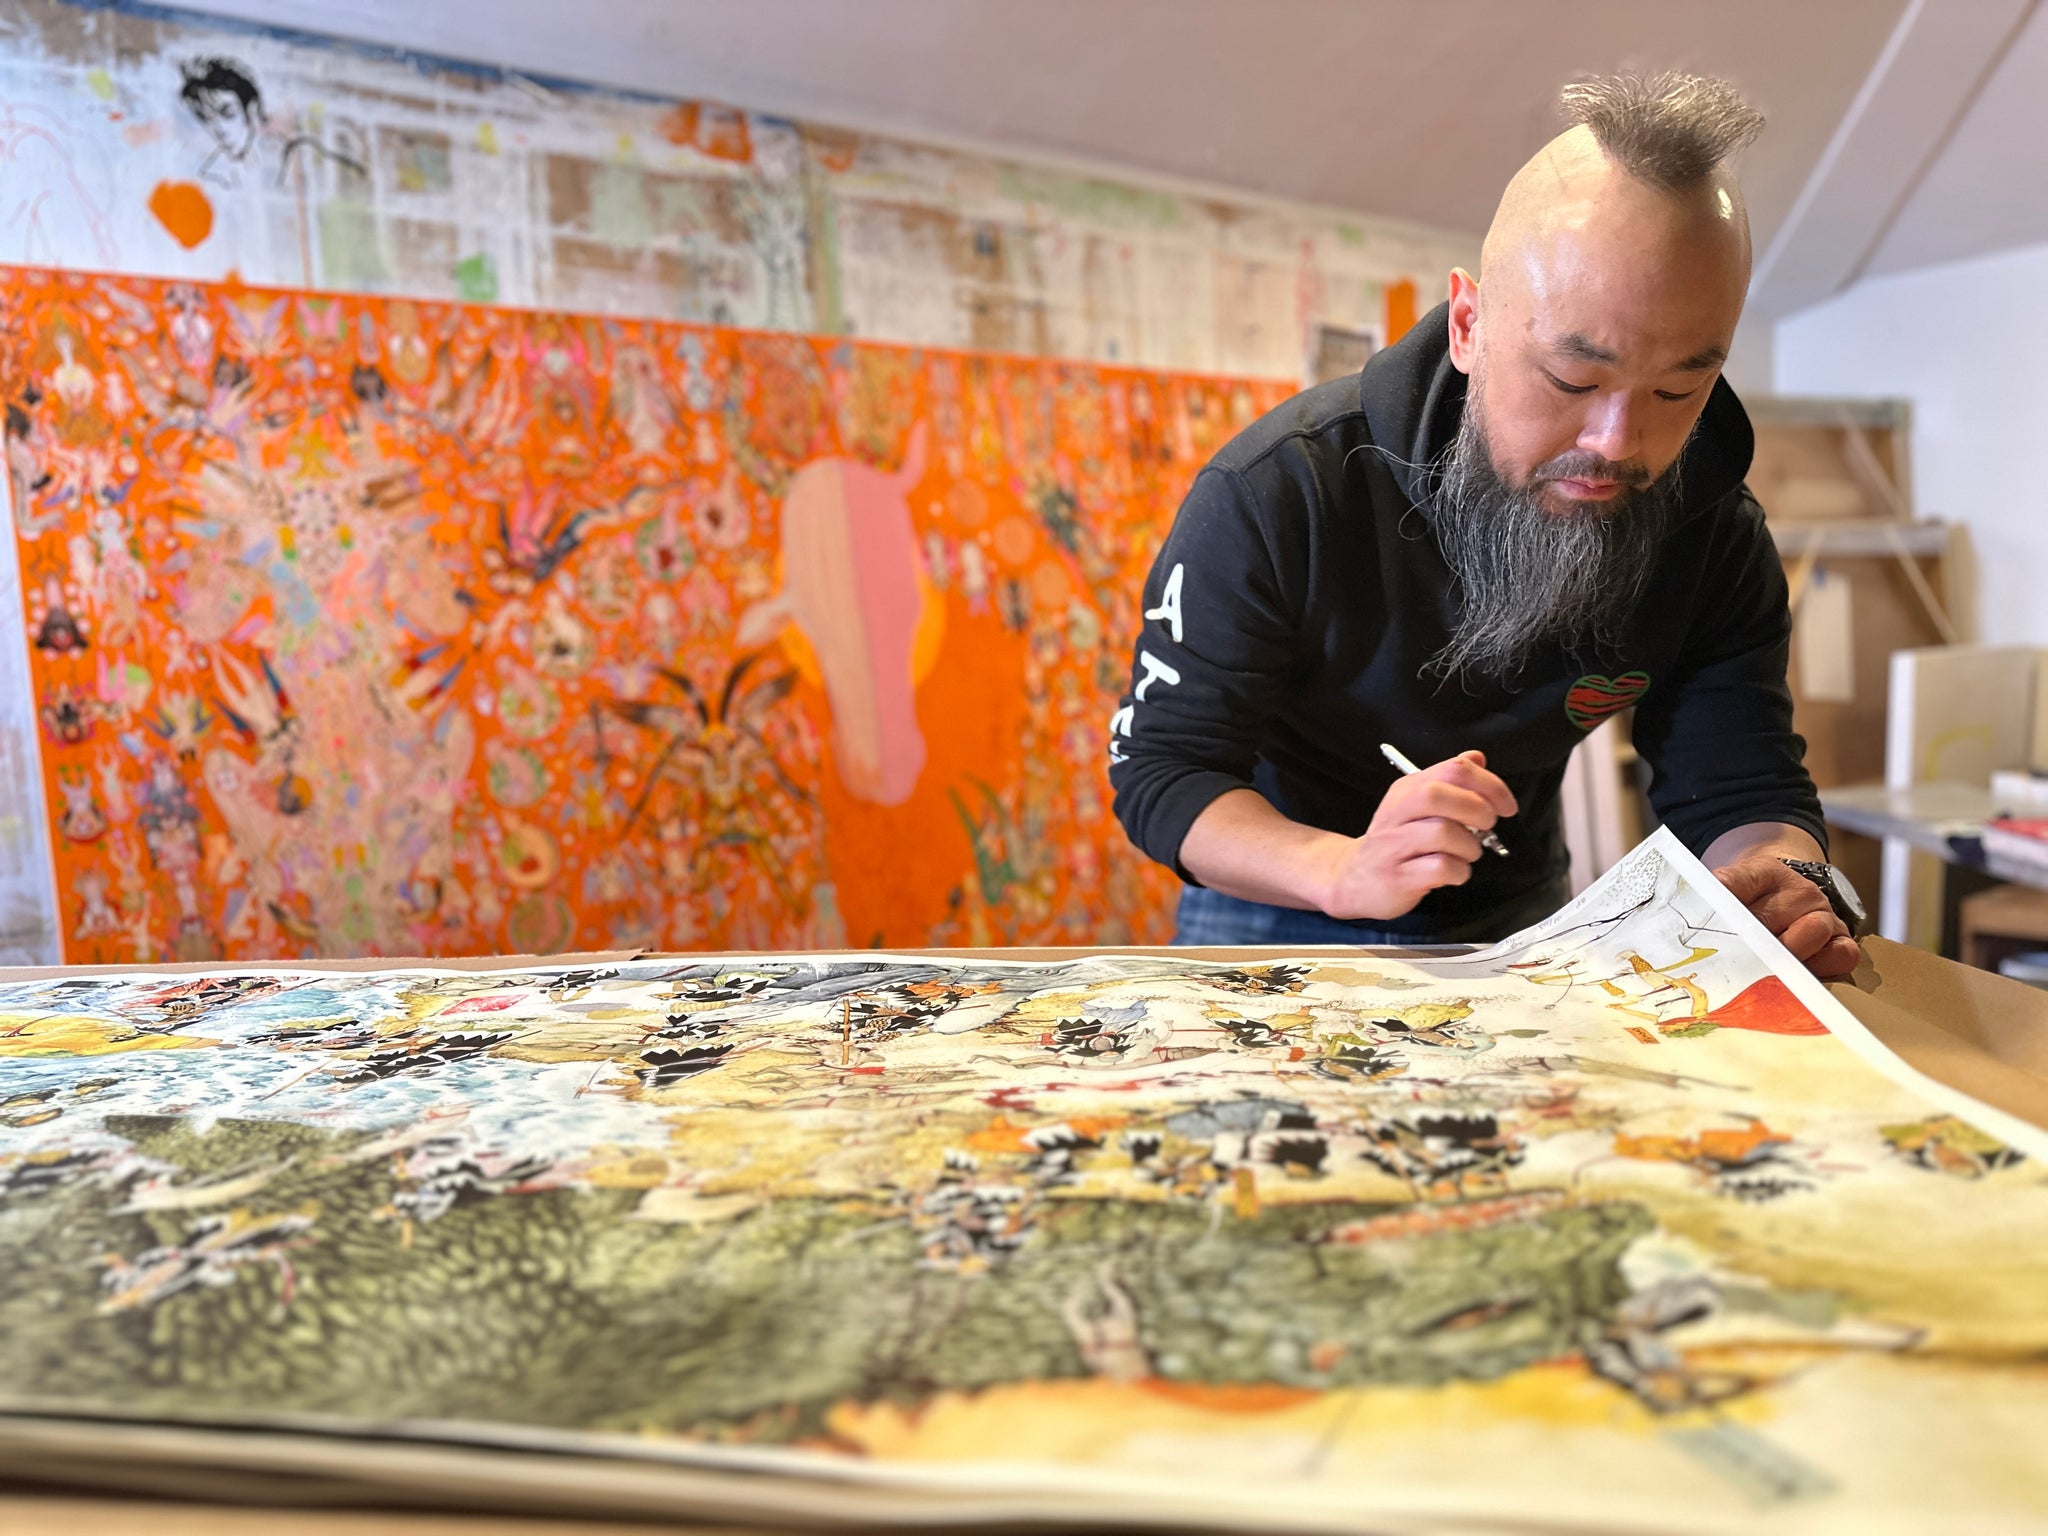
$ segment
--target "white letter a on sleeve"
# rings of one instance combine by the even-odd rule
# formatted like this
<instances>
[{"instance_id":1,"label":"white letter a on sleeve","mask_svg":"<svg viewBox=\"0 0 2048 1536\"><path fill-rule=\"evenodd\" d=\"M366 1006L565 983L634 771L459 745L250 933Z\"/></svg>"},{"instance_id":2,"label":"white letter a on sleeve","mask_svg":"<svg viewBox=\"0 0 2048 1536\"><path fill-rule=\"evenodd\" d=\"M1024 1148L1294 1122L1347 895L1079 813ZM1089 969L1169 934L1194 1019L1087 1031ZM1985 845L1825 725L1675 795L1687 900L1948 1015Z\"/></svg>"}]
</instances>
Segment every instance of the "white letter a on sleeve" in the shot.
<instances>
[{"instance_id":1,"label":"white letter a on sleeve","mask_svg":"<svg viewBox=\"0 0 2048 1536\"><path fill-rule=\"evenodd\" d=\"M1183 641L1183 625L1181 601L1184 565L1176 562L1165 584L1160 604L1143 612L1144 620L1166 620L1173 640L1177 645Z\"/></svg>"}]
</instances>

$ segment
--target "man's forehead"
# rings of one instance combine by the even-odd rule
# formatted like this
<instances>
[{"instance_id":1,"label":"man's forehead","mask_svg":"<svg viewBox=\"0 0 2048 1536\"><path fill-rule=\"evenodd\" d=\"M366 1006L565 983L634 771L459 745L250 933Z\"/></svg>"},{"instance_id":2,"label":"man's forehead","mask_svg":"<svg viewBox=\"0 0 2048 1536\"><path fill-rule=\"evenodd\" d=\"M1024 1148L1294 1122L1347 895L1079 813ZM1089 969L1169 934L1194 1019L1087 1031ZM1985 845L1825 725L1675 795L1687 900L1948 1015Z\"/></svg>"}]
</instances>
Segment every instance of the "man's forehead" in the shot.
<instances>
[{"instance_id":1,"label":"man's forehead","mask_svg":"<svg viewBox=\"0 0 2048 1536\"><path fill-rule=\"evenodd\" d=\"M1727 347L1718 341L1705 340L1692 347L1677 339L1657 338L1629 345L1615 344L1583 329L1568 329L1539 335L1539 344L1554 355L1567 360L1603 366L1631 363L1644 363L1679 372L1707 372L1726 361Z\"/></svg>"}]
</instances>

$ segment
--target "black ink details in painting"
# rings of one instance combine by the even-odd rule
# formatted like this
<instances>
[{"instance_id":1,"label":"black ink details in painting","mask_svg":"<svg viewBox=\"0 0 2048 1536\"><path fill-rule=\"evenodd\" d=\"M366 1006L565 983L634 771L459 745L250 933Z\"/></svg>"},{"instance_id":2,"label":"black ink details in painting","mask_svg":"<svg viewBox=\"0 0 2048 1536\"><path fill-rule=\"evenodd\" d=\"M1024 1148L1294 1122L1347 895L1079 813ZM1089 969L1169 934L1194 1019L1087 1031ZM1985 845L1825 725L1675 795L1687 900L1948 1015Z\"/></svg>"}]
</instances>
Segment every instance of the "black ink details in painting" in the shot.
<instances>
[{"instance_id":1,"label":"black ink details in painting","mask_svg":"<svg viewBox=\"0 0 2048 1536\"><path fill-rule=\"evenodd\" d=\"M676 1049L663 1047L642 1052L640 1059L643 1064L635 1073L644 1088L655 1090L670 1087L723 1065L732 1048L728 1045L714 1046L707 1045Z\"/></svg>"}]
</instances>

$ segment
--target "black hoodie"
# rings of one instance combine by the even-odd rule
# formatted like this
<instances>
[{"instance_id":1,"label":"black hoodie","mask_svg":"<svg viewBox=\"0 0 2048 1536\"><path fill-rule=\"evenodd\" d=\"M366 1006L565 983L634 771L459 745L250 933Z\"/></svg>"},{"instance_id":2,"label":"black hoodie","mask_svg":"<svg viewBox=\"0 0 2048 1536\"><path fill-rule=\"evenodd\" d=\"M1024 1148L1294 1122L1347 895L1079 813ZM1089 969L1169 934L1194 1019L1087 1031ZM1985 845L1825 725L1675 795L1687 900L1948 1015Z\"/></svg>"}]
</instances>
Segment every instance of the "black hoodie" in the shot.
<instances>
[{"instance_id":1,"label":"black hoodie","mask_svg":"<svg viewBox=\"0 0 2048 1536\"><path fill-rule=\"evenodd\" d=\"M1449 360L1447 306L1440 306L1361 372L1297 394L1228 443L1194 481L1147 581L1131 690L1111 724L1110 754L1116 813L1135 844L1194 884L1178 860L1183 837L1201 812L1227 789L1253 787L1291 820L1351 836L1362 835L1394 775L1378 748L1387 741L1424 766L1476 747L1514 792L1521 811L1498 828L1511 857L1483 856L1466 885L1434 890L1406 918L1373 925L1421 937L1476 923L1559 876L1566 867L1558 793L1569 752L1601 718L1633 702L1635 743L1654 771L1650 797L1658 816L1696 853L1729 829L1767 820L1800 826L1826 845L1820 805L1804 766L1785 677L1790 628L1786 580L1759 507L1742 482L1753 455L1753 430L1731 387L1717 380L1683 460L1675 524L1644 595L1610 647L1580 651L1546 645L1509 685L1423 672L1449 637L1456 615L1455 582L1417 506L1417 465L1433 464L1457 431L1468 380Z\"/></svg>"}]
</instances>

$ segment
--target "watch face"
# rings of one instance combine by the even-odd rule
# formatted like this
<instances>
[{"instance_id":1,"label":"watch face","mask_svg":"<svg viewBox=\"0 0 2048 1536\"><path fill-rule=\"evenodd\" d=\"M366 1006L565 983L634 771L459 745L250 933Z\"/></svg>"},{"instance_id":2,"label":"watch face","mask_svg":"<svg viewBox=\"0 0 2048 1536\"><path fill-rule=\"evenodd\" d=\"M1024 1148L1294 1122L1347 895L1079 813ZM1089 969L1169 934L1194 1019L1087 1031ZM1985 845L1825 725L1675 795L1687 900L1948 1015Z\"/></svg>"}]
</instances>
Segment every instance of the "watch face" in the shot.
<instances>
[{"instance_id":1,"label":"watch face","mask_svg":"<svg viewBox=\"0 0 2048 1536\"><path fill-rule=\"evenodd\" d=\"M1852 914L1856 923L1861 923L1867 914L1863 903L1846 875L1837 866L1825 866L1830 887L1837 900Z\"/></svg>"}]
</instances>

